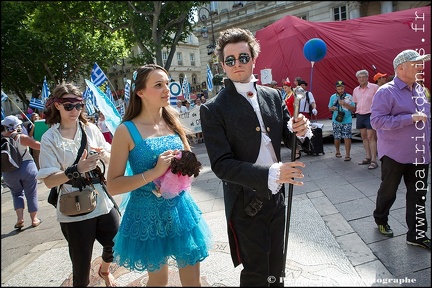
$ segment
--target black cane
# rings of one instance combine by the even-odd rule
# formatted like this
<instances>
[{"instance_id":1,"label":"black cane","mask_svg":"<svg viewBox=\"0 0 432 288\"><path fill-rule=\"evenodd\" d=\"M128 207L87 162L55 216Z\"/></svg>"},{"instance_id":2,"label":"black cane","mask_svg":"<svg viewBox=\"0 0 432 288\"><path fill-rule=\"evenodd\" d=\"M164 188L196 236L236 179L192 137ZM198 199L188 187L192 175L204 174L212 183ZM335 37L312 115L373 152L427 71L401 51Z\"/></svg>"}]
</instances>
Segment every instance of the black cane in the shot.
<instances>
[{"instance_id":1,"label":"black cane","mask_svg":"<svg viewBox=\"0 0 432 288\"><path fill-rule=\"evenodd\" d=\"M284 259L282 274L281 274L284 279L285 277L285 270L287 257L288 239L290 223L291 211L293 192L293 187L294 185L290 182L288 192L288 199L286 211L286 224L285 228L284 251L284 255L283 259ZM305 98L306 94L305 90L299 86L294 90L294 113L293 120L298 117L299 109L299 104L301 99ZM292 138L291 155L291 160L292 162L296 160L296 156L297 138L295 131Z\"/></svg>"}]
</instances>

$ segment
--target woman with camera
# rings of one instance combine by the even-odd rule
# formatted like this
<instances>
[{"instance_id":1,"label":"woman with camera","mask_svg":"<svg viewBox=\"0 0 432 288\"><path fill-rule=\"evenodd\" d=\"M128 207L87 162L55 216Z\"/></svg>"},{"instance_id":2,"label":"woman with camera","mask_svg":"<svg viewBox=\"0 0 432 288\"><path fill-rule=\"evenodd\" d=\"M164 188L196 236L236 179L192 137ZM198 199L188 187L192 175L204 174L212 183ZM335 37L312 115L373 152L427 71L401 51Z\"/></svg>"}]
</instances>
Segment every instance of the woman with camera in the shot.
<instances>
[{"instance_id":1,"label":"woman with camera","mask_svg":"<svg viewBox=\"0 0 432 288\"><path fill-rule=\"evenodd\" d=\"M350 152L351 148L352 128L352 112L355 112L355 104L353 101L352 95L345 93L345 85L343 81L340 80L336 82L336 93L331 96L328 105L329 109L332 113L332 127L333 131L334 143L336 150L336 157L341 158L340 148L341 140L343 137L345 148L345 156L344 161L351 161Z\"/></svg>"},{"instance_id":2,"label":"woman with camera","mask_svg":"<svg viewBox=\"0 0 432 288\"><path fill-rule=\"evenodd\" d=\"M68 243L73 272L73 287L85 287L89 285L93 246L96 239L103 246L102 261L98 274L105 282L106 286L116 286L115 280L109 269L113 258L113 239L117 232L119 225L119 214L114 208L114 203L103 189L101 183L103 177L92 177L100 161L109 163L111 146L105 139L98 127L84 119L83 112L84 104L81 91L74 85L68 83L57 86L46 104L45 122L51 127L43 135L41 140L40 167L37 178L43 180L48 188L58 187L57 218L64 236ZM84 214L74 215L64 212L65 206L61 199L67 199L67 194L79 191L90 191L97 197L90 197L93 202L92 211ZM81 195L78 207L86 206L87 202L81 202Z\"/></svg>"}]
</instances>

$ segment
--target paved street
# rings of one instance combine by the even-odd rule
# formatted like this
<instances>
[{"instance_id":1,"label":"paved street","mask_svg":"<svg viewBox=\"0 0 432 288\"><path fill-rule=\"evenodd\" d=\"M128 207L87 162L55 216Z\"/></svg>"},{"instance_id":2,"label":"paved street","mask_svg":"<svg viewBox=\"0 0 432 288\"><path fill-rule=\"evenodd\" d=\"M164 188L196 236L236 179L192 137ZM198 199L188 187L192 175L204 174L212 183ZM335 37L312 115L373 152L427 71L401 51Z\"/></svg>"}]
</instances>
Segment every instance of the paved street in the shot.
<instances>
[{"instance_id":1,"label":"paved street","mask_svg":"<svg viewBox=\"0 0 432 288\"><path fill-rule=\"evenodd\" d=\"M372 216L376 194L380 181L380 169L370 170L356 163L364 158L364 150L361 141L354 141L351 154L352 160L347 162L335 157L334 146L329 136L325 142L325 156L302 156L300 161L306 162L304 186L294 188L285 280L285 286L400 286L431 287L431 253L421 248L410 246L405 243L406 224L405 219L405 188L402 182L399 188L397 199L391 210L389 223L395 233L393 238L384 237L378 232ZM71 266L66 243L55 218L55 209L46 202L49 190L43 184L39 184L40 217L44 222L38 227L32 229L28 213L25 214L25 227L20 231L13 229L16 219L9 189L2 187L1 198L1 231L2 235L1 250L1 286L8 287L42 286L47 287L70 286ZM195 144L194 151L203 165L203 169L193 185L191 193L201 209L205 218L212 230L214 243L209 257L202 262L201 266L203 286L239 286L239 276L242 266L234 268L229 255L224 212L222 185L211 170L204 144ZM147 273L133 273L121 267L114 266L112 271L121 286L145 286ZM105 286L96 273L100 262L101 248L97 242L94 248L91 282L90 286ZM181 286L176 269L171 267L169 286ZM283 149L283 160L289 161L290 150ZM427 211L430 220L431 210L429 188ZM119 204L122 196L115 196ZM428 234L430 238L430 221ZM343 144L341 151L344 156Z\"/></svg>"}]
</instances>

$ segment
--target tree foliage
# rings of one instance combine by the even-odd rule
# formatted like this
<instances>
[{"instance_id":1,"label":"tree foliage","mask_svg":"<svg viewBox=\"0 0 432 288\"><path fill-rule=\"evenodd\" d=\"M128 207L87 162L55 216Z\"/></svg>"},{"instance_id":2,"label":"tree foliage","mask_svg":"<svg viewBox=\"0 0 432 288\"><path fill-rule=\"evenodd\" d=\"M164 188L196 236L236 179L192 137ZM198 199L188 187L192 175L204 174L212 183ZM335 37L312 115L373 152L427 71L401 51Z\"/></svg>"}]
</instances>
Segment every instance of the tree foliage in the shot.
<instances>
[{"instance_id":1,"label":"tree foliage","mask_svg":"<svg viewBox=\"0 0 432 288\"><path fill-rule=\"evenodd\" d=\"M128 48L124 40L114 33L106 33L93 23L75 22L68 21L65 15L71 2L52 2L46 1L25 2L18 1L14 2L2 1L2 25L2 73L1 77L2 89L14 92L23 101L27 102L25 94L31 92L33 97L37 97L40 93L43 80L45 75L52 88L55 84L65 81L69 82L78 80L80 76L88 78L94 62L107 65L128 54Z\"/></svg>"},{"instance_id":2,"label":"tree foliage","mask_svg":"<svg viewBox=\"0 0 432 288\"><path fill-rule=\"evenodd\" d=\"M198 8L209 1L186 1L182 2L174 1L104 1L102 2L75 2L75 6L72 11L68 11L68 16L71 21L84 21L90 23L92 22L109 33L113 33L118 32L130 45L138 45L141 52L137 55L130 56L130 63L137 66L146 63L153 63L155 62L169 70L178 42L185 41L192 32L194 24L194 14ZM168 58L165 63L162 59L162 48L166 48L169 52Z\"/></svg>"},{"instance_id":3,"label":"tree foliage","mask_svg":"<svg viewBox=\"0 0 432 288\"><path fill-rule=\"evenodd\" d=\"M130 63L135 66L155 62L169 70L178 42L186 39L192 31L194 11L208 1L189 1L183 2L169 1L15 1L1 1L2 27L1 84L4 91L12 91L26 102L25 94L31 92L34 97L40 94L43 79L46 75L51 88L63 81L77 81L80 77L89 78L92 66L96 62L105 72L110 65L121 59L130 56ZM162 48L168 48L169 57L163 66ZM139 46L141 53L134 55L128 55L135 44Z\"/></svg>"}]
</instances>

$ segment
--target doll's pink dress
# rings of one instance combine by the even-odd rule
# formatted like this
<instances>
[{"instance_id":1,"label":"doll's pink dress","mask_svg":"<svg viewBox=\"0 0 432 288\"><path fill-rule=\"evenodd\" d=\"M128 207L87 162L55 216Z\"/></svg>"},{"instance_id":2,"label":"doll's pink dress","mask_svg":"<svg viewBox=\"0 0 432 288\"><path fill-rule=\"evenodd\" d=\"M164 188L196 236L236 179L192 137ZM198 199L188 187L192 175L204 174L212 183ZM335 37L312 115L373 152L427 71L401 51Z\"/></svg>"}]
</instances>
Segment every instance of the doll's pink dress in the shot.
<instances>
[{"instance_id":1,"label":"doll's pink dress","mask_svg":"<svg viewBox=\"0 0 432 288\"><path fill-rule=\"evenodd\" d=\"M153 181L158 189L162 197L166 199L170 199L175 197L179 195L183 191L189 191L192 183L193 177L189 177L188 175L184 175L184 176L179 173L175 174L171 172L171 168L169 168L163 175ZM174 157L181 158L181 152Z\"/></svg>"}]
</instances>

